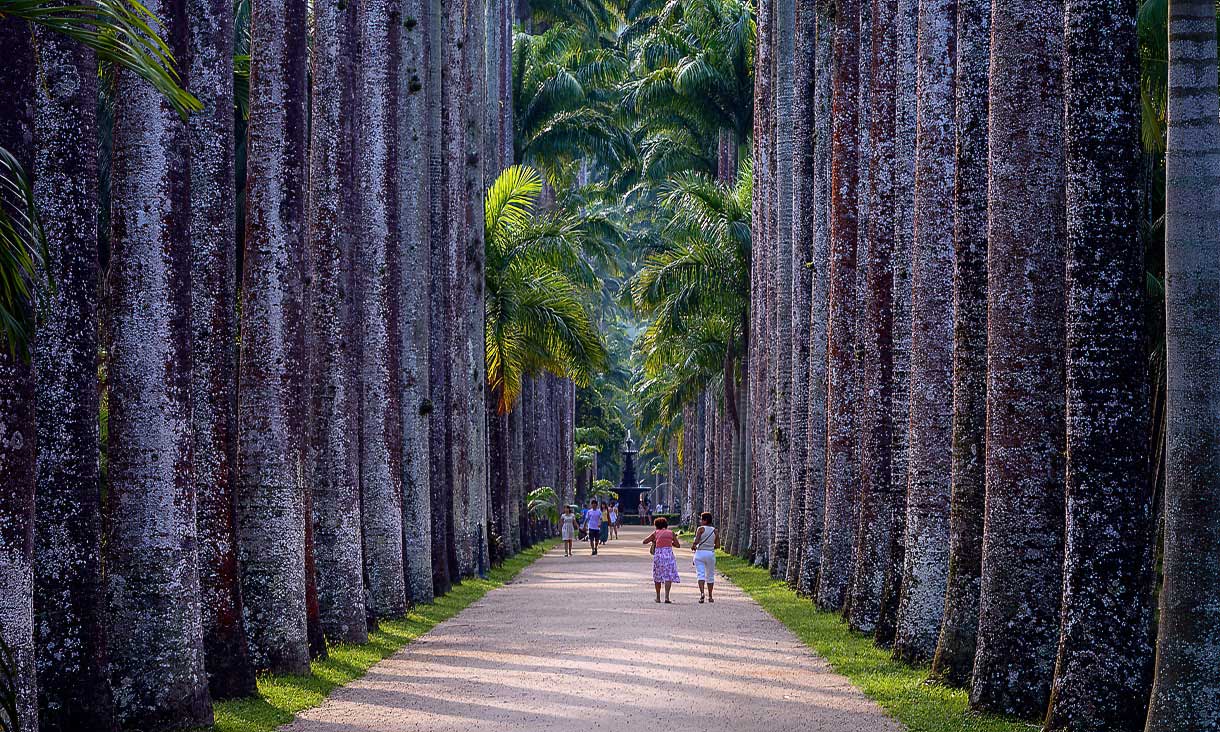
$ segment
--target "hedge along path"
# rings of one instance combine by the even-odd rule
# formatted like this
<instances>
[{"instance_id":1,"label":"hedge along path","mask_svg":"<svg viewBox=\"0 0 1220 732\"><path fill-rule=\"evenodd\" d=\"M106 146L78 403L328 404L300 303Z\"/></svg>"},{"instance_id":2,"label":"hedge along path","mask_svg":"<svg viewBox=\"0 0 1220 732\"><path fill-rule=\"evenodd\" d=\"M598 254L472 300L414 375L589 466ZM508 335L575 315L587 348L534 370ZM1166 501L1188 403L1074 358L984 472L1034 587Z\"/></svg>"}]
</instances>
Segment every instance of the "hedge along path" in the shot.
<instances>
[{"instance_id":1,"label":"hedge along path","mask_svg":"<svg viewBox=\"0 0 1220 732\"><path fill-rule=\"evenodd\" d=\"M322 705L303 713L283 732L545 732L549 730L636 730L656 727L768 732L899 732L904 729L738 588L721 578L715 604L699 604L689 548L677 550L683 583L674 587L673 606L653 603L649 553L641 544L645 528L623 527L620 537L591 558L586 544L570 559L556 549L523 571L516 580L492 592L370 670L363 678L334 692Z\"/></svg>"},{"instance_id":2,"label":"hedge along path","mask_svg":"<svg viewBox=\"0 0 1220 732\"><path fill-rule=\"evenodd\" d=\"M206 732L270 732L292 721L296 714L321 704L336 688L360 678L372 667L459 613L492 590L509 582L525 568L544 554L556 542L550 541L523 551L492 570L486 579L468 579L431 603L415 606L405 618L381 622L378 630L369 634L369 642L363 645L337 644L329 646L329 659L312 662L310 675L261 675L258 680L258 695L251 697L220 702L215 705L215 724Z\"/></svg>"}]
</instances>

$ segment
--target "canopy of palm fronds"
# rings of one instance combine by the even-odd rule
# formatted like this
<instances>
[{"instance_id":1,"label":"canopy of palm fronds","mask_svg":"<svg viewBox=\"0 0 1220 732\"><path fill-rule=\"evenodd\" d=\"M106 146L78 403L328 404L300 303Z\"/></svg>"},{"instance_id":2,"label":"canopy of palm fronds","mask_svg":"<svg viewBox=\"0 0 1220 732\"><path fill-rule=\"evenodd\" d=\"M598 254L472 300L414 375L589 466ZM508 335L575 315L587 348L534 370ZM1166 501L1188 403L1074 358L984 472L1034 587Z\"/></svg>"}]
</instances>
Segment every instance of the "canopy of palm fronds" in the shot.
<instances>
[{"instance_id":1,"label":"canopy of palm fronds","mask_svg":"<svg viewBox=\"0 0 1220 732\"><path fill-rule=\"evenodd\" d=\"M578 219L555 212L536 217L535 210L542 183L540 173L526 166L514 166L504 171L489 191L485 200L486 234L486 359L489 383L502 413L510 410L520 394L524 376L547 371L585 386L606 360L606 350L582 297L582 286L591 286L595 278L582 252L585 231Z\"/></svg>"}]
</instances>

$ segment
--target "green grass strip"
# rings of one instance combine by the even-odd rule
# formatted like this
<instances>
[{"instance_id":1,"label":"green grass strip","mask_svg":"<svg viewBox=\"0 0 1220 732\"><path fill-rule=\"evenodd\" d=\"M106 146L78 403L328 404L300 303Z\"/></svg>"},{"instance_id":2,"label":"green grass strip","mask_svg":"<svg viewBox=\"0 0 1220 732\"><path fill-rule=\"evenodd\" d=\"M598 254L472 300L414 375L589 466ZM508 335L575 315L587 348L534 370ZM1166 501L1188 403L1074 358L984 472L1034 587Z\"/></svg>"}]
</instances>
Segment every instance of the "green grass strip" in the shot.
<instances>
[{"instance_id":1,"label":"green grass strip","mask_svg":"<svg viewBox=\"0 0 1220 732\"><path fill-rule=\"evenodd\" d=\"M383 621L365 645L333 644L328 647L328 659L313 661L310 675L261 675L258 680L257 696L220 702L214 706L215 724L209 732L270 732L292 721L297 713L319 705L336 688L361 677L375 664L393 654L440 623L454 616L493 589L505 584L556 544L556 540L550 540L523 551L492 570L486 579L467 579L434 602L414 607L405 618Z\"/></svg>"},{"instance_id":2,"label":"green grass strip","mask_svg":"<svg viewBox=\"0 0 1220 732\"><path fill-rule=\"evenodd\" d=\"M928 667L911 667L892 659L888 651L876 648L870 637L850 631L839 614L820 611L807 599L800 597L782 581L772 579L766 568L757 568L742 560L721 553L716 567L826 661L838 673L846 677L869 698L913 732L1029 732L1041 726L969 710L967 692L930 681Z\"/></svg>"}]
</instances>

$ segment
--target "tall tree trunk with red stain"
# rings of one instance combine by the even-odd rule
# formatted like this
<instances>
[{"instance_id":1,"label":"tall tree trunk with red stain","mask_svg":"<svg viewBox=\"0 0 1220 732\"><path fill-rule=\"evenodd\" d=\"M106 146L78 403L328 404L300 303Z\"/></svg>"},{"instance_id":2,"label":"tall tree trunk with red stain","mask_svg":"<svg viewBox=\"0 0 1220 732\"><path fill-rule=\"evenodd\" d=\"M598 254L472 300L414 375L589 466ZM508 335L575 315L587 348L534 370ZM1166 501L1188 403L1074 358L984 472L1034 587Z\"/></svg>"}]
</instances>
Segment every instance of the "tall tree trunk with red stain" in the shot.
<instances>
[{"instance_id":1,"label":"tall tree trunk with red stain","mask_svg":"<svg viewBox=\"0 0 1220 732\"><path fill-rule=\"evenodd\" d=\"M190 150L188 126L157 91L130 71L119 71L117 80L112 174L109 357L110 404L106 560L109 609L109 671L120 727L131 730L187 728L213 722L204 655L192 449L190 320L191 308ZM185 0L146 3L148 10L158 18L176 58L189 58Z\"/></svg>"},{"instance_id":2,"label":"tall tree trunk with red stain","mask_svg":"<svg viewBox=\"0 0 1220 732\"><path fill-rule=\"evenodd\" d=\"M979 629L971 695L973 708L1034 718L1045 712L1055 660L1059 627L1064 525L1064 316L1063 77L1062 73L1063 9L1062 0L1033 0L1019 4L993 4L989 121L988 360L986 451L986 517L981 576Z\"/></svg>"},{"instance_id":3,"label":"tall tree trunk with red stain","mask_svg":"<svg viewBox=\"0 0 1220 732\"><path fill-rule=\"evenodd\" d=\"M952 686L963 687L969 683L974 663L978 616L978 601L985 490L983 466L986 407L987 241L987 122L991 0L958 0L957 33L956 177L954 195L954 325L952 482L948 571L944 613L931 675Z\"/></svg>"},{"instance_id":4,"label":"tall tree trunk with red stain","mask_svg":"<svg viewBox=\"0 0 1220 732\"><path fill-rule=\"evenodd\" d=\"M246 231L241 294L241 348L239 368L239 444L237 504L238 553L250 651L256 668L285 673L307 673L310 654L307 623L306 580L306 507L302 462L305 361L304 318L306 131L307 6L303 0L287 0L282 3L253 3L251 18L251 62Z\"/></svg>"},{"instance_id":5,"label":"tall tree trunk with red stain","mask_svg":"<svg viewBox=\"0 0 1220 732\"><path fill-rule=\"evenodd\" d=\"M98 307L98 253L97 56L82 44L40 27L34 27L38 58L37 101L34 120L35 147L31 174L48 245L47 271L56 286L41 310L32 355L36 374L37 469L35 545L35 605L38 658L39 726L44 732L88 728L106 732L114 729L113 705L107 679L105 596L101 556L101 481L99 460Z\"/></svg>"},{"instance_id":6,"label":"tall tree trunk with red stain","mask_svg":"<svg viewBox=\"0 0 1220 732\"><path fill-rule=\"evenodd\" d=\"M857 310L856 273L857 236L859 77L858 57L860 0L837 0L834 36L833 110L831 123L832 167L830 210L831 222L828 317L827 459L822 547L816 601L824 610L839 610L845 604L851 571L852 552L858 519L858 481L856 435L857 376L855 368L855 319Z\"/></svg>"}]
</instances>

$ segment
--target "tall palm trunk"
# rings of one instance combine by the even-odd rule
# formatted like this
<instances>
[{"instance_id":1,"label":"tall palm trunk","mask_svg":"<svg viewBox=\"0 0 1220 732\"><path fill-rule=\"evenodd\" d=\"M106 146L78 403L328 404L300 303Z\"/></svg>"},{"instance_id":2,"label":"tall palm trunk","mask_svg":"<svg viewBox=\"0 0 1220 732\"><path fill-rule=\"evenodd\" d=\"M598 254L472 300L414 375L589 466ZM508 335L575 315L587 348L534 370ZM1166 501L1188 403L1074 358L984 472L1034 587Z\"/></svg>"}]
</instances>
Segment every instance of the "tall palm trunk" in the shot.
<instances>
[{"instance_id":1,"label":"tall palm trunk","mask_svg":"<svg viewBox=\"0 0 1220 732\"><path fill-rule=\"evenodd\" d=\"M109 383L110 387L108 489L107 586L110 613L109 668L118 718L123 729L172 729L212 724L212 713L204 657L191 431L191 357L190 346L191 278L189 161L190 151L187 126L156 90L128 71L117 78L111 190L111 219ZM172 49L182 58L188 53L184 0L147 3L148 10L161 21Z\"/></svg>"},{"instance_id":2,"label":"tall palm trunk","mask_svg":"<svg viewBox=\"0 0 1220 732\"><path fill-rule=\"evenodd\" d=\"M991 0L958 0L957 39L956 171L954 197L954 236L955 258L953 292L954 326L952 482L948 574L944 614L933 665L933 676L953 686L963 687L969 682L974 662L978 616L978 602L985 491L983 465L986 408L987 240L987 80L989 65Z\"/></svg>"},{"instance_id":3,"label":"tall palm trunk","mask_svg":"<svg viewBox=\"0 0 1220 732\"><path fill-rule=\"evenodd\" d=\"M1061 595L1063 536L1064 265L1062 36L1062 0L1033 0L1020 4L993 4L990 82L988 312L988 399L986 445L986 519L982 561L979 630L970 702L976 708L1033 718L1045 712L1055 657Z\"/></svg>"},{"instance_id":4,"label":"tall palm trunk","mask_svg":"<svg viewBox=\"0 0 1220 732\"><path fill-rule=\"evenodd\" d=\"M809 268L812 285L810 296L808 385L809 393L807 413L808 437L807 474L805 488L801 568L797 583L797 591L810 598L815 594L820 567L826 491L827 446L827 351L829 276L831 246L830 212L831 190L831 111L832 105L834 0L818 0L812 7L815 37L811 41L812 58L801 58L797 67L812 63L808 108L804 112L799 105L796 111L797 125L802 124L801 119L809 120L813 146L812 185L809 202L799 201L793 203L798 211L812 211L809 235L811 242ZM798 36L798 53L804 53L802 36ZM802 87L798 85L797 104L802 105ZM807 134L797 139L808 140Z\"/></svg>"},{"instance_id":5,"label":"tall palm trunk","mask_svg":"<svg viewBox=\"0 0 1220 732\"><path fill-rule=\"evenodd\" d=\"M16 720L9 719L6 711L0 709L0 721L20 725L20 729L37 729L38 711L35 665L33 569L35 498L35 409L33 373L29 359L6 343L0 344L0 479L5 487L0 493L0 638L13 654L15 687ZM0 47L6 48L7 62L0 76L0 93L5 102L0 108L0 146L11 152L28 172L32 166L36 78L36 67L30 30L23 21L0 17ZM19 210L19 201L7 199L7 191L0 204L13 213Z\"/></svg>"},{"instance_id":6,"label":"tall palm trunk","mask_svg":"<svg viewBox=\"0 0 1220 732\"><path fill-rule=\"evenodd\" d=\"M794 88L794 60L796 25L796 0L775 0L775 84L774 89L775 127L774 214L775 226L771 240L775 295L770 365L773 375L774 391L771 400L769 432L774 470L774 521L770 557L770 570L773 577L786 577L789 554L789 528L794 477L790 448L791 444L788 414L792 400L793 385L791 363L793 335L791 318L793 294L793 164L794 142L791 125Z\"/></svg>"},{"instance_id":7,"label":"tall palm trunk","mask_svg":"<svg viewBox=\"0 0 1220 732\"><path fill-rule=\"evenodd\" d=\"M1149 417L1147 366L1141 359L1130 357L1146 349L1144 297L1145 254L1140 226L1141 173L1139 63L1136 51L1136 4L1070 0L1065 3L1065 123L1067 238L1066 380L1067 392L1066 537L1060 646L1045 730L1143 730L1151 682L1152 489L1147 467Z\"/></svg>"},{"instance_id":8,"label":"tall palm trunk","mask_svg":"<svg viewBox=\"0 0 1220 732\"><path fill-rule=\"evenodd\" d=\"M920 0L918 28L917 93L918 99L915 184L914 237L912 256L909 473L902 596L894 645L895 656L911 663L923 663L933 657L944 607L948 563L949 509L951 489L953 322L947 314L952 312L954 147L956 0Z\"/></svg>"},{"instance_id":9,"label":"tall palm trunk","mask_svg":"<svg viewBox=\"0 0 1220 732\"><path fill-rule=\"evenodd\" d=\"M391 218L397 203L396 55L400 20L397 0L364 0L356 7L359 56L356 73L356 92L359 98L355 139L357 175L362 187L356 265L361 293L360 404L360 488L364 559L366 611L376 618L397 617L406 611L403 564L402 499L401 475L394 470L393 421L399 416L392 412L395 340L392 300L396 283L391 275L397 256L397 234Z\"/></svg>"},{"instance_id":10,"label":"tall palm trunk","mask_svg":"<svg viewBox=\"0 0 1220 732\"><path fill-rule=\"evenodd\" d=\"M310 367L312 524L320 619L326 637L337 642L361 643L367 639L365 608L359 483L357 422L358 384L352 382L352 363L358 352L347 326L355 321L349 306L347 278L353 264L352 231L346 215L342 187L354 178L350 147L343 140L355 127L343 99L353 92L354 8L331 1L315 5L312 95L308 237L311 295Z\"/></svg>"},{"instance_id":11,"label":"tall palm trunk","mask_svg":"<svg viewBox=\"0 0 1220 732\"><path fill-rule=\"evenodd\" d=\"M38 27L38 98L34 117L36 147L32 173L48 246L48 271L56 286L39 320L33 356L37 380L37 461L35 570L40 728L45 731L88 729L113 730L113 706L106 678L105 596L101 563L101 491L99 458L98 327L97 80L97 56L83 44Z\"/></svg>"},{"instance_id":12,"label":"tall palm trunk","mask_svg":"<svg viewBox=\"0 0 1220 732\"><path fill-rule=\"evenodd\" d=\"M917 107L916 86L918 15L918 0L898 0L895 29L897 66L896 73L895 128L893 298L892 368L891 439L891 484L896 493L891 519L891 549L874 640L879 647L890 647L893 643L897 626L905 559L906 501L909 478L909 450L911 331L911 257L914 239L916 126Z\"/></svg>"},{"instance_id":13,"label":"tall palm trunk","mask_svg":"<svg viewBox=\"0 0 1220 732\"><path fill-rule=\"evenodd\" d=\"M839 610L844 604L851 572L852 552L858 519L858 488L856 434L855 316L857 307L856 274L858 173L858 85L859 0L837 0L834 36L834 66L832 126L832 171L830 209L830 253L828 319L827 459L822 552L816 597L817 604L825 610Z\"/></svg>"},{"instance_id":14,"label":"tall palm trunk","mask_svg":"<svg viewBox=\"0 0 1220 732\"><path fill-rule=\"evenodd\" d=\"M868 255L863 262L864 286L861 311L860 346L861 395L868 395L861 408L860 499L860 520L856 543L848 621L852 629L869 634L875 630L891 548L891 515L895 501L891 481L890 449L892 424L889 408L891 400L892 334L893 173L895 54L894 18L897 0L872 0L870 13L873 32L870 55L870 111Z\"/></svg>"},{"instance_id":15,"label":"tall palm trunk","mask_svg":"<svg viewBox=\"0 0 1220 732\"><path fill-rule=\"evenodd\" d=\"M1220 627L1220 608L1214 601L1220 593L1220 545L1216 538L1220 533L1220 445L1213 416L1220 396L1220 354L1215 346L1214 324L1220 296L1220 186L1218 109L1216 79L1217 53L1213 3L1206 0L1173 0L1170 5L1168 130L1166 160L1166 255L1167 435L1164 522L1164 572L1154 685L1147 728L1151 732L1210 730L1220 724L1220 680L1214 672Z\"/></svg>"},{"instance_id":16,"label":"tall palm trunk","mask_svg":"<svg viewBox=\"0 0 1220 732\"><path fill-rule=\"evenodd\" d=\"M449 270L449 246L444 220L449 200L443 143L448 133L445 123L449 115L446 83L454 72L445 53L445 17L442 11L442 0L425 0L427 9L427 61L425 87L428 113L427 138L429 157L429 246L430 250L429 331L429 403L427 407L429 422L429 487L432 524L432 574L434 595L444 595L450 588L456 571L450 559L452 514L451 433L448 409L449 354L453 323L449 313L451 286Z\"/></svg>"},{"instance_id":17,"label":"tall palm trunk","mask_svg":"<svg viewBox=\"0 0 1220 732\"><path fill-rule=\"evenodd\" d=\"M304 294L306 134L306 3L302 0L287 0L282 3L253 3L251 13L251 68L245 240L241 295L241 349L239 369L239 478L237 494L238 554L250 652L256 668L287 673L307 673L309 660L306 609L305 532L307 518L300 451L303 440L302 397L304 390Z\"/></svg>"}]
</instances>

